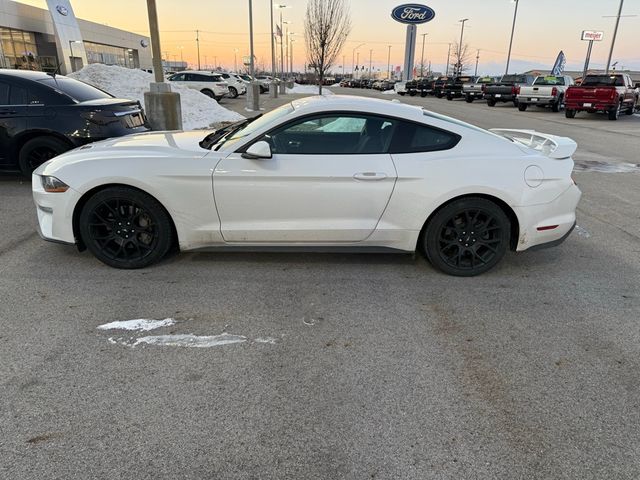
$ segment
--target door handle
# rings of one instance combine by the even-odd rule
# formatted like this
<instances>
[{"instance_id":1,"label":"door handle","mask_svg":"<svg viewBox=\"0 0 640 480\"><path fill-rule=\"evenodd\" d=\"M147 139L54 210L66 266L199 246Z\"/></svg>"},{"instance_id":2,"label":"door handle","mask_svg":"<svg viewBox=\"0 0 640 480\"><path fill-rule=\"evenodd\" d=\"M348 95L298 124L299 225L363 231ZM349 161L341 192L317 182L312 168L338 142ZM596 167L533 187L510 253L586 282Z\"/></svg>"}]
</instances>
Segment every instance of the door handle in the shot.
<instances>
[{"instance_id":1,"label":"door handle","mask_svg":"<svg viewBox=\"0 0 640 480\"><path fill-rule=\"evenodd\" d=\"M357 180L378 181L382 180L387 178L387 174L378 172L360 172L362 173L358 173L354 174L353 178Z\"/></svg>"}]
</instances>

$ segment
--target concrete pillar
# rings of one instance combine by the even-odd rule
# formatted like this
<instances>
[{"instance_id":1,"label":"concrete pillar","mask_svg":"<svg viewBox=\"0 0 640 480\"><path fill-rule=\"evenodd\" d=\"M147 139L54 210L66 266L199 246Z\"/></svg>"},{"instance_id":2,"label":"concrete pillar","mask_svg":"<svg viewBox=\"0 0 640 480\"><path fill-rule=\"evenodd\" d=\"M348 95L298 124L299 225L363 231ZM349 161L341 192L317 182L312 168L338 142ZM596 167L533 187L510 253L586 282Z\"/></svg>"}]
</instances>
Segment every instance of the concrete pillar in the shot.
<instances>
[{"instance_id":1,"label":"concrete pillar","mask_svg":"<svg viewBox=\"0 0 640 480\"><path fill-rule=\"evenodd\" d=\"M260 91L260 87L257 82L253 81L248 85L247 96L247 109L251 111L259 111L260 109L259 105Z\"/></svg>"},{"instance_id":2,"label":"concrete pillar","mask_svg":"<svg viewBox=\"0 0 640 480\"><path fill-rule=\"evenodd\" d=\"M151 83L149 92L144 93L145 110L147 117L152 129L157 131L172 130L182 130L182 121L180 95L175 92L171 92L170 87L167 83Z\"/></svg>"},{"instance_id":3,"label":"concrete pillar","mask_svg":"<svg viewBox=\"0 0 640 480\"><path fill-rule=\"evenodd\" d=\"M278 98L278 90L277 85L273 80L269 85L269 90L270 98Z\"/></svg>"},{"instance_id":4,"label":"concrete pillar","mask_svg":"<svg viewBox=\"0 0 640 480\"><path fill-rule=\"evenodd\" d=\"M286 94L286 84L284 80L280 80L279 83L279 90L280 94Z\"/></svg>"}]
</instances>

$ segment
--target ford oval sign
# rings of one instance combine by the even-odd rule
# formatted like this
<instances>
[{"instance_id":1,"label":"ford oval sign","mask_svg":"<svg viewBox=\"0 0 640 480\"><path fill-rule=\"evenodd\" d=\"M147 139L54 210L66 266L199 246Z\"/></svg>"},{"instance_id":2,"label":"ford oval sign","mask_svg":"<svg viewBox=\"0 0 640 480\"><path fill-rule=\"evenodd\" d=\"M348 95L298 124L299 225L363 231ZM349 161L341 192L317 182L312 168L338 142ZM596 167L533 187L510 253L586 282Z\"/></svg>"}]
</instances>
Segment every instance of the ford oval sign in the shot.
<instances>
[{"instance_id":1,"label":"ford oval sign","mask_svg":"<svg viewBox=\"0 0 640 480\"><path fill-rule=\"evenodd\" d=\"M391 15L393 19L401 23L410 24L420 24L428 22L434 19L435 15L435 11L428 6L417 4L405 4L394 8Z\"/></svg>"}]
</instances>

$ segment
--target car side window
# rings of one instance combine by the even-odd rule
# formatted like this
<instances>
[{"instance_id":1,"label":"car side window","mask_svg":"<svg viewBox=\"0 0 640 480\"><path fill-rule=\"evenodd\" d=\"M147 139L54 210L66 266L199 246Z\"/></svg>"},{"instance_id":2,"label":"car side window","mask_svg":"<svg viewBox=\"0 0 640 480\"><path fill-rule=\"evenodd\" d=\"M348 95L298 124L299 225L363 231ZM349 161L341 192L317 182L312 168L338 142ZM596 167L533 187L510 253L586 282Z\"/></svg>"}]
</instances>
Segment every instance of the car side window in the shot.
<instances>
[{"instance_id":1,"label":"car side window","mask_svg":"<svg viewBox=\"0 0 640 480\"><path fill-rule=\"evenodd\" d=\"M26 88L14 85L12 85L10 89L9 96L9 105L21 105L40 104L44 103L35 93Z\"/></svg>"},{"instance_id":2,"label":"car side window","mask_svg":"<svg viewBox=\"0 0 640 480\"><path fill-rule=\"evenodd\" d=\"M293 122L270 133L263 139L270 143L274 154L332 155L375 154L387 153L394 129L398 121L375 116L343 114L345 115L325 115L314 117L310 117Z\"/></svg>"},{"instance_id":3,"label":"car side window","mask_svg":"<svg viewBox=\"0 0 640 480\"><path fill-rule=\"evenodd\" d=\"M405 122L401 122L391 142L390 153L395 154L439 151L453 148L460 141L460 136L456 134L439 129L415 123Z\"/></svg>"},{"instance_id":4,"label":"car side window","mask_svg":"<svg viewBox=\"0 0 640 480\"><path fill-rule=\"evenodd\" d=\"M1 82L0 83L0 105L8 105L9 99L9 85L5 83Z\"/></svg>"}]
</instances>

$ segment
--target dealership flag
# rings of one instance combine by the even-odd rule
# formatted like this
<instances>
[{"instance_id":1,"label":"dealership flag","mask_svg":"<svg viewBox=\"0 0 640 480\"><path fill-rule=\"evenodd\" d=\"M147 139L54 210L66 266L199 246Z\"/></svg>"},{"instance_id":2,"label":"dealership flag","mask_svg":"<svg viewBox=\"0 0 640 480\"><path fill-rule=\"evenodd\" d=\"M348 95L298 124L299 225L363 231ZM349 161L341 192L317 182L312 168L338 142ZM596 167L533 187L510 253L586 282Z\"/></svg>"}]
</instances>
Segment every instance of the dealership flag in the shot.
<instances>
[{"instance_id":1,"label":"dealership flag","mask_svg":"<svg viewBox=\"0 0 640 480\"><path fill-rule=\"evenodd\" d=\"M276 24L276 36L282 37L283 36L282 31L279 25Z\"/></svg>"},{"instance_id":2,"label":"dealership flag","mask_svg":"<svg viewBox=\"0 0 640 480\"><path fill-rule=\"evenodd\" d=\"M563 51L560 51L552 70L552 75L558 76L563 75L566 62L566 57Z\"/></svg>"}]
</instances>

